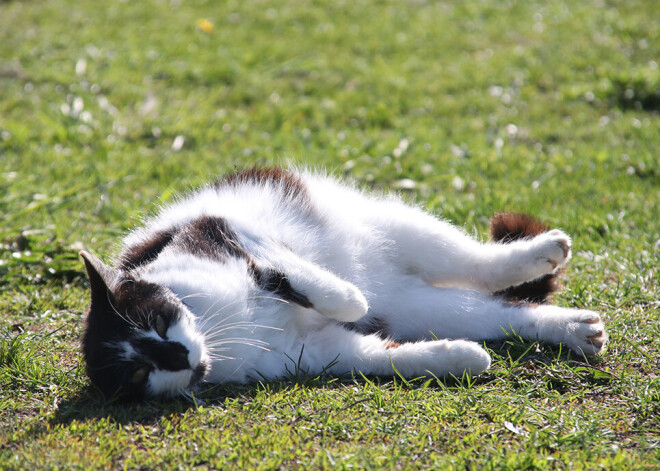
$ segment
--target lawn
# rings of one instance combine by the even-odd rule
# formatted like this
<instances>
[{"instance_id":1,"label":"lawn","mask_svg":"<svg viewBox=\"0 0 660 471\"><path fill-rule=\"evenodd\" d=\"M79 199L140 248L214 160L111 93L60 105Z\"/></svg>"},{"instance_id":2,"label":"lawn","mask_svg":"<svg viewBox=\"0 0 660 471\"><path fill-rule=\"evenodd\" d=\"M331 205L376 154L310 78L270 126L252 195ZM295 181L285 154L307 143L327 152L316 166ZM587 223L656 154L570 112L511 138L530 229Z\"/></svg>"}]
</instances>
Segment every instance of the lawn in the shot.
<instances>
[{"instance_id":1,"label":"lawn","mask_svg":"<svg viewBox=\"0 0 660 471\"><path fill-rule=\"evenodd\" d=\"M660 17L655 2L641 0L547 1L285 1L259 0L197 1L165 0L85 2L66 0L3 0L0 9L0 468L262 468L623 469L660 467L660 51ZM449 380L310 377L299 371L286 382L204 390L196 402L156 402L125 406L106 402L88 383L78 349L89 288L78 253L83 247L108 259L117 252L119 238L158 203L234 168L293 163L325 168L364 187L397 192L485 239L490 215L504 209L531 213L573 235L574 254L556 303L602 311L611 339L603 356L587 360L558 347L516 340L487 345L495 359L490 371L478 377Z\"/></svg>"}]
</instances>

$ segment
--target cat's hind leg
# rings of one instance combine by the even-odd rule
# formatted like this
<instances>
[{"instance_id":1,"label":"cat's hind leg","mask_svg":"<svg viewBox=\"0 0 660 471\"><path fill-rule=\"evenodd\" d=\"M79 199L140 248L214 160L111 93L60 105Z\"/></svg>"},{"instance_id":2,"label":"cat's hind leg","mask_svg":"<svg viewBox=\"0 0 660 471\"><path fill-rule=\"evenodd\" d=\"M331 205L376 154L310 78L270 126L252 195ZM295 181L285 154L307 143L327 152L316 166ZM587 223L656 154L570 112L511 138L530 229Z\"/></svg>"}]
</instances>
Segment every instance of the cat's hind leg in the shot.
<instances>
[{"instance_id":1,"label":"cat's hind leg","mask_svg":"<svg viewBox=\"0 0 660 471\"><path fill-rule=\"evenodd\" d=\"M558 306L525 304L511 305L499 299L475 291L429 286L420 280L410 282L399 292L374 302L372 308L374 313L358 323L368 325L370 316L378 316L383 334L405 341L438 338L459 338L479 341L488 340L502 340L514 333L527 340L539 340L566 345L576 352L591 355L601 353L607 341L607 336L600 315L594 311L563 308Z\"/></svg>"},{"instance_id":2,"label":"cat's hind leg","mask_svg":"<svg viewBox=\"0 0 660 471\"><path fill-rule=\"evenodd\" d=\"M405 272L417 274L427 282L433 284L473 288L485 292L494 292L553 273L566 264L570 257L571 239L561 230L552 230L528 239L515 240L509 243L499 243L495 242L481 243L454 226L418 209L397 203L390 203L367 216L384 238L391 241L392 262L401 267Z\"/></svg>"}]
</instances>

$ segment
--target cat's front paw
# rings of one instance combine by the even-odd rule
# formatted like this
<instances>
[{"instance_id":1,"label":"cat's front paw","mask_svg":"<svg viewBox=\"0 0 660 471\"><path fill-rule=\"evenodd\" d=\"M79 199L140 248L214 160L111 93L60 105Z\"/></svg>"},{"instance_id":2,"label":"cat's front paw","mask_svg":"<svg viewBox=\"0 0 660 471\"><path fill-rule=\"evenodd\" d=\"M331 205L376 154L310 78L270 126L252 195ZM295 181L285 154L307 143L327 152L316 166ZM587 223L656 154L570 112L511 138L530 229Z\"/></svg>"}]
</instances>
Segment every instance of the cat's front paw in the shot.
<instances>
[{"instance_id":1,"label":"cat's front paw","mask_svg":"<svg viewBox=\"0 0 660 471\"><path fill-rule=\"evenodd\" d=\"M365 297L359 289L351 283L345 282L335 282L332 288L315 296L314 308L322 314L342 322L353 322L358 320L366 314L368 309L368 303Z\"/></svg>"},{"instance_id":2,"label":"cat's front paw","mask_svg":"<svg viewBox=\"0 0 660 471\"><path fill-rule=\"evenodd\" d=\"M477 375L485 371L490 368L491 360L490 356L480 345L475 342L463 340L441 340L437 341L428 342L428 363L426 370L440 377L452 375L460 378L464 373L468 373L472 375ZM422 345L421 342L416 345Z\"/></svg>"},{"instance_id":3,"label":"cat's front paw","mask_svg":"<svg viewBox=\"0 0 660 471\"><path fill-rule=\"evenodd\" d=\"M449 369L448 373L453 375L459 377L465 372L473 375L477 375L489 369L491 362L491 357L482 346L474 342L462 340L453 340L448 342L450 346L449 355L447 365Z\"/></svg>"}]
</instances>

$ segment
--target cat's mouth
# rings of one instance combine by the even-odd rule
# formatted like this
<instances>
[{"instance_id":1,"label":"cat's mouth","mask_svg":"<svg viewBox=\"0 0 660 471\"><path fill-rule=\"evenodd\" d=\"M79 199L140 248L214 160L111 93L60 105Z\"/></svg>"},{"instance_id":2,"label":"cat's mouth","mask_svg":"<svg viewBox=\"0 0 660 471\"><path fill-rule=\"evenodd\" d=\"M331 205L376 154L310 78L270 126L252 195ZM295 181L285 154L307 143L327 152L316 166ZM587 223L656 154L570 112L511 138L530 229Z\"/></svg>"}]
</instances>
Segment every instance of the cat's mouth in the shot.
<instances>
[{"instance_id":1,"label":"cat's mouth","mask_svg":"<svg viewBox=\"0 0 660 471\"><path fill-rule=\"evenodd\" d=\"M196 367L192 369L193 373L187 388L189 390L195 390L201 384L209 369L209 365L207 361L201 361Z\"/></svg>"}]
</instances>

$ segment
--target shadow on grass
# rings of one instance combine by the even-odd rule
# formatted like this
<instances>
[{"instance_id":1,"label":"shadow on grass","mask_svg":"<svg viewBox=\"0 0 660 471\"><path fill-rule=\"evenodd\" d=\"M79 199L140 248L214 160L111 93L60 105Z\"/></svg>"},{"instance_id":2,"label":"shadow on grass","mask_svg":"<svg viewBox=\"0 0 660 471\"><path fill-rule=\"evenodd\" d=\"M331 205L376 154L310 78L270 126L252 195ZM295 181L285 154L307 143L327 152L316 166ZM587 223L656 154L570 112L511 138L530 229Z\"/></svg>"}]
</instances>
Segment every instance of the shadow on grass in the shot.
<instances>
[{"instance_id":1,"label":"shadow on grass","mask_svg":"<svg viewBox=\"0 0 660 471\"><path fill-rule=\"evenodd\" d=\"M74 421L83 422L92 419L108 418L121 425L138 423L149 424L166 415L185 412L196 407L193 402L182 399L177 399L166 401L120 402L105 399L100 393L89 385L77 395L60 401L57 411L49 420L51 425L62 424L68 424Z\"/></svg>"},{"instance_id":2,"label":"shadow on grass","mask_svg":"<svg viewBox=\"0 0 660 471\"><path fill-rule=\"evenodd\" d=\"M476 379L487 382L497 379L509 382L514 390L518 390L527 395L538 395L543 398L551 391L561 395L594 390L610 384L616 379L613 373L601 367L604 362L600 356L589 358L563 347L536 342L530 343L518 338L512 338L503 342L492 342L487 345L494 360L490 371Z\"/></svg>"},{"instance_id":3,"label":"shadow on grass","mask_svg":"<svg viewBox=\"0 0 660 471\"><path fill-rule=\"evenodd\" d=\"M351 376L341 377L325 375L315 376L301 374L288 380L261 382L245 385L222 385L204 384L193 399L182 397L165 400L149 400L138 402L125 402L105 399L101 393L90 386L86 386L78 395L61 400L56 411L48 421L51 426L60 425L67 425L75 421L84 422L90 420L107 418L120 425L139 424L147 425L157 422L163 417L195 410L200 406L223 408L227 401L243 403L249 403L262 393L277 393L298 387L323 389L342 388L357 386L361 388L375 387L386 387L396 382L401 387L413 389L425 387L429 387L429 380L425 377L404 382L397 378L367 377ZM466 387L466 380L472 386L477 379L457 378L447 378L440 380L431 378L431 387L452 388Z\"/></svg>"},{"instance_id":4,"label":"shadow on grass","mask_svg":"<svg viewBox=\"0 0 660 471\"><path fill-rule=\"evenodd\" d=\"M49 421L51 425L68 424L74 421L84 422L93 419L107 418L118 424L153 424L165 416L196 410L200 406L222 408L227 401L249 403L260 393L276 393L297 387L326 389L352 387L363 389L395 386L410 389L434 388L448 390L464 391L505 380L522 393L527 393L533 385L562 394L582 389L589 389L608 384L614 379L612 374L598 367L600 362L598 358L587 361L568 350L558 347L512 339L504 342L490 343L486 345L493 357L493 367L488 372L473 378L468 375L461 377L403 379L397 376L390 377L338 376L328 375L313 376L300 371L291 372L290 379L270 382L261 382L245 385L218 385L206 384L191 398L180 397L168 400L153 400L138 402L125 402L105 399L100 392L88 385L78 395L61 401L57 410Z\"/></svg>"}]
</instances>

